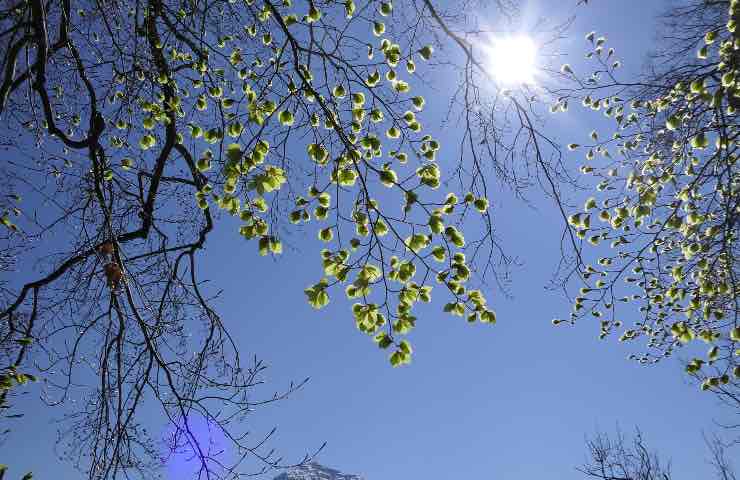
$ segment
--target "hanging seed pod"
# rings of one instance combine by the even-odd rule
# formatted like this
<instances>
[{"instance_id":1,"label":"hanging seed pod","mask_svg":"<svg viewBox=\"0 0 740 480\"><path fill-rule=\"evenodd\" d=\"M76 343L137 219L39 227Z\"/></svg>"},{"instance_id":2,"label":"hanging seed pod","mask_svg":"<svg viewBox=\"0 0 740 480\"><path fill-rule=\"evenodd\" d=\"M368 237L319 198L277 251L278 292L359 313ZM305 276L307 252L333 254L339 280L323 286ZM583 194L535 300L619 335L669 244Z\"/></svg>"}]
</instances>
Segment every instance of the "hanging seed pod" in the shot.
<instances>
[{"instance_id":1,"label":"hanging seed pod","mask_svg":"<svg viewBox=\"0 0 740 480\"><path fill-rule=\"evenodd\" d=\"M113 289L117 287L120 283L123 277L123 273L121 269L118 264L112 262L105 265L104 270L107 280L108 286Z\"/></svg>"},{"instance_id":2,"label":"hanging seed pod","mask_svg":"<svg viewBox=\"0 0 740 480\"><path fill-rule=\"evenodd\" d=\"M107 255L112 255L114 250L113 242L107 241L100 245L99 250L102 254Z\"/></svg>"}]
</instances>

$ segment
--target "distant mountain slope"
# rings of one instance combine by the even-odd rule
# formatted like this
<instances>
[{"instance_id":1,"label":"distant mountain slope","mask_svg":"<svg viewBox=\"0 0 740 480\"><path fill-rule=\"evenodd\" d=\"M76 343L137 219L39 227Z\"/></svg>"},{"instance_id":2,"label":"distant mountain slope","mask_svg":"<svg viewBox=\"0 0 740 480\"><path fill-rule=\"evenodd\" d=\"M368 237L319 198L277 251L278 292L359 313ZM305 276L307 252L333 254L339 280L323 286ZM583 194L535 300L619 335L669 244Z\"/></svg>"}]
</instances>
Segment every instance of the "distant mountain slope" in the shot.
<instances>
[{"instance_id":1,"label":"distant mountain slope","mask_svg":"<svg viewBox=\"0 0 740 480\"><path fill-rule=\"evenodd\" d=\"M365 480L360 475L345 474L337 470L323 466L317 463L311 463L300 467L292 468L278 475L274 480Z\"/></svg>"}]
</instances>

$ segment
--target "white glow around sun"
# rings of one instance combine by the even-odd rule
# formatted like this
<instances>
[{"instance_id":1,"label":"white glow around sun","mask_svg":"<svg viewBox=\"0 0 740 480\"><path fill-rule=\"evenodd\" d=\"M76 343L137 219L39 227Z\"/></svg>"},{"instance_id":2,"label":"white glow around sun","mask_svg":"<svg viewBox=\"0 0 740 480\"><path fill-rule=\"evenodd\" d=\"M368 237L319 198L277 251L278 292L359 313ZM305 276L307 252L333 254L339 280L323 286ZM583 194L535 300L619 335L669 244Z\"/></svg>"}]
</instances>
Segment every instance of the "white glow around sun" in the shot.
<instances>
[{"instance_id":1,"label":"white glow around sun","mask_svg":"<svg viewBox=\"0 0 740 480\"><path fill-rule=\"evenodd\" d=\"M528 83L533 83L536 71L536 47L531 38L523 35L495 38L487 49L488 64L494 76L501 84L510 85Z\"/></svg>"}]
</instances>

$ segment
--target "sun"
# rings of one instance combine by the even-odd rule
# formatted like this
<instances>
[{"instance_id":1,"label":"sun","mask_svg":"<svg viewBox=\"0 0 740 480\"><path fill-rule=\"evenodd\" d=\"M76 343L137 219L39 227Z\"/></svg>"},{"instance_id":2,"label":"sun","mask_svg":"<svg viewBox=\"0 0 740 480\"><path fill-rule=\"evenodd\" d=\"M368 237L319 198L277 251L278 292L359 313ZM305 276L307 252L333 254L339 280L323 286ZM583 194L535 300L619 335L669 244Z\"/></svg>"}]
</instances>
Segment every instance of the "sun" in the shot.
<instances>
[{"instance_id":1,"label":"sun","mask_svg":"<svg viewBox=\"0 0 740 480\"><path fill-rule=\"evenodd\" d=\"M493 39L486 49L487 59L487 64L497 81L504 85L511 86L517 84L533 84L536 71L536 47L534 41L526 35L517 35Z\"/></svg>"}]
</instances>

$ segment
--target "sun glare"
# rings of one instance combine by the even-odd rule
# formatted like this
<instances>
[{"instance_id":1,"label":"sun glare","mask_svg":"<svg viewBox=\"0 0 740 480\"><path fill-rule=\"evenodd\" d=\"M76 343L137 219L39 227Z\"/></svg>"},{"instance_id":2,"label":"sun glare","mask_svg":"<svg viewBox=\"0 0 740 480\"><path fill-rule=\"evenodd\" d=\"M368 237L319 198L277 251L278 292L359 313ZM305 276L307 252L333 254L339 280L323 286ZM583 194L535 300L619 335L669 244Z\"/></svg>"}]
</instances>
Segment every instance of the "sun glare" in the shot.
<instances>
[{"instance_id":1,"label":"sun glare","mask_svg":"<svg viewBox=\"0 0 740 480\"><path fill-rule=\"evenodd\" d=\"M536 70L536 47L531 38L523 35L494 39L488 50L488 63L494 76L501 84L510 85L528 83L533 83Z\"/></svg>"}]
</instances>

